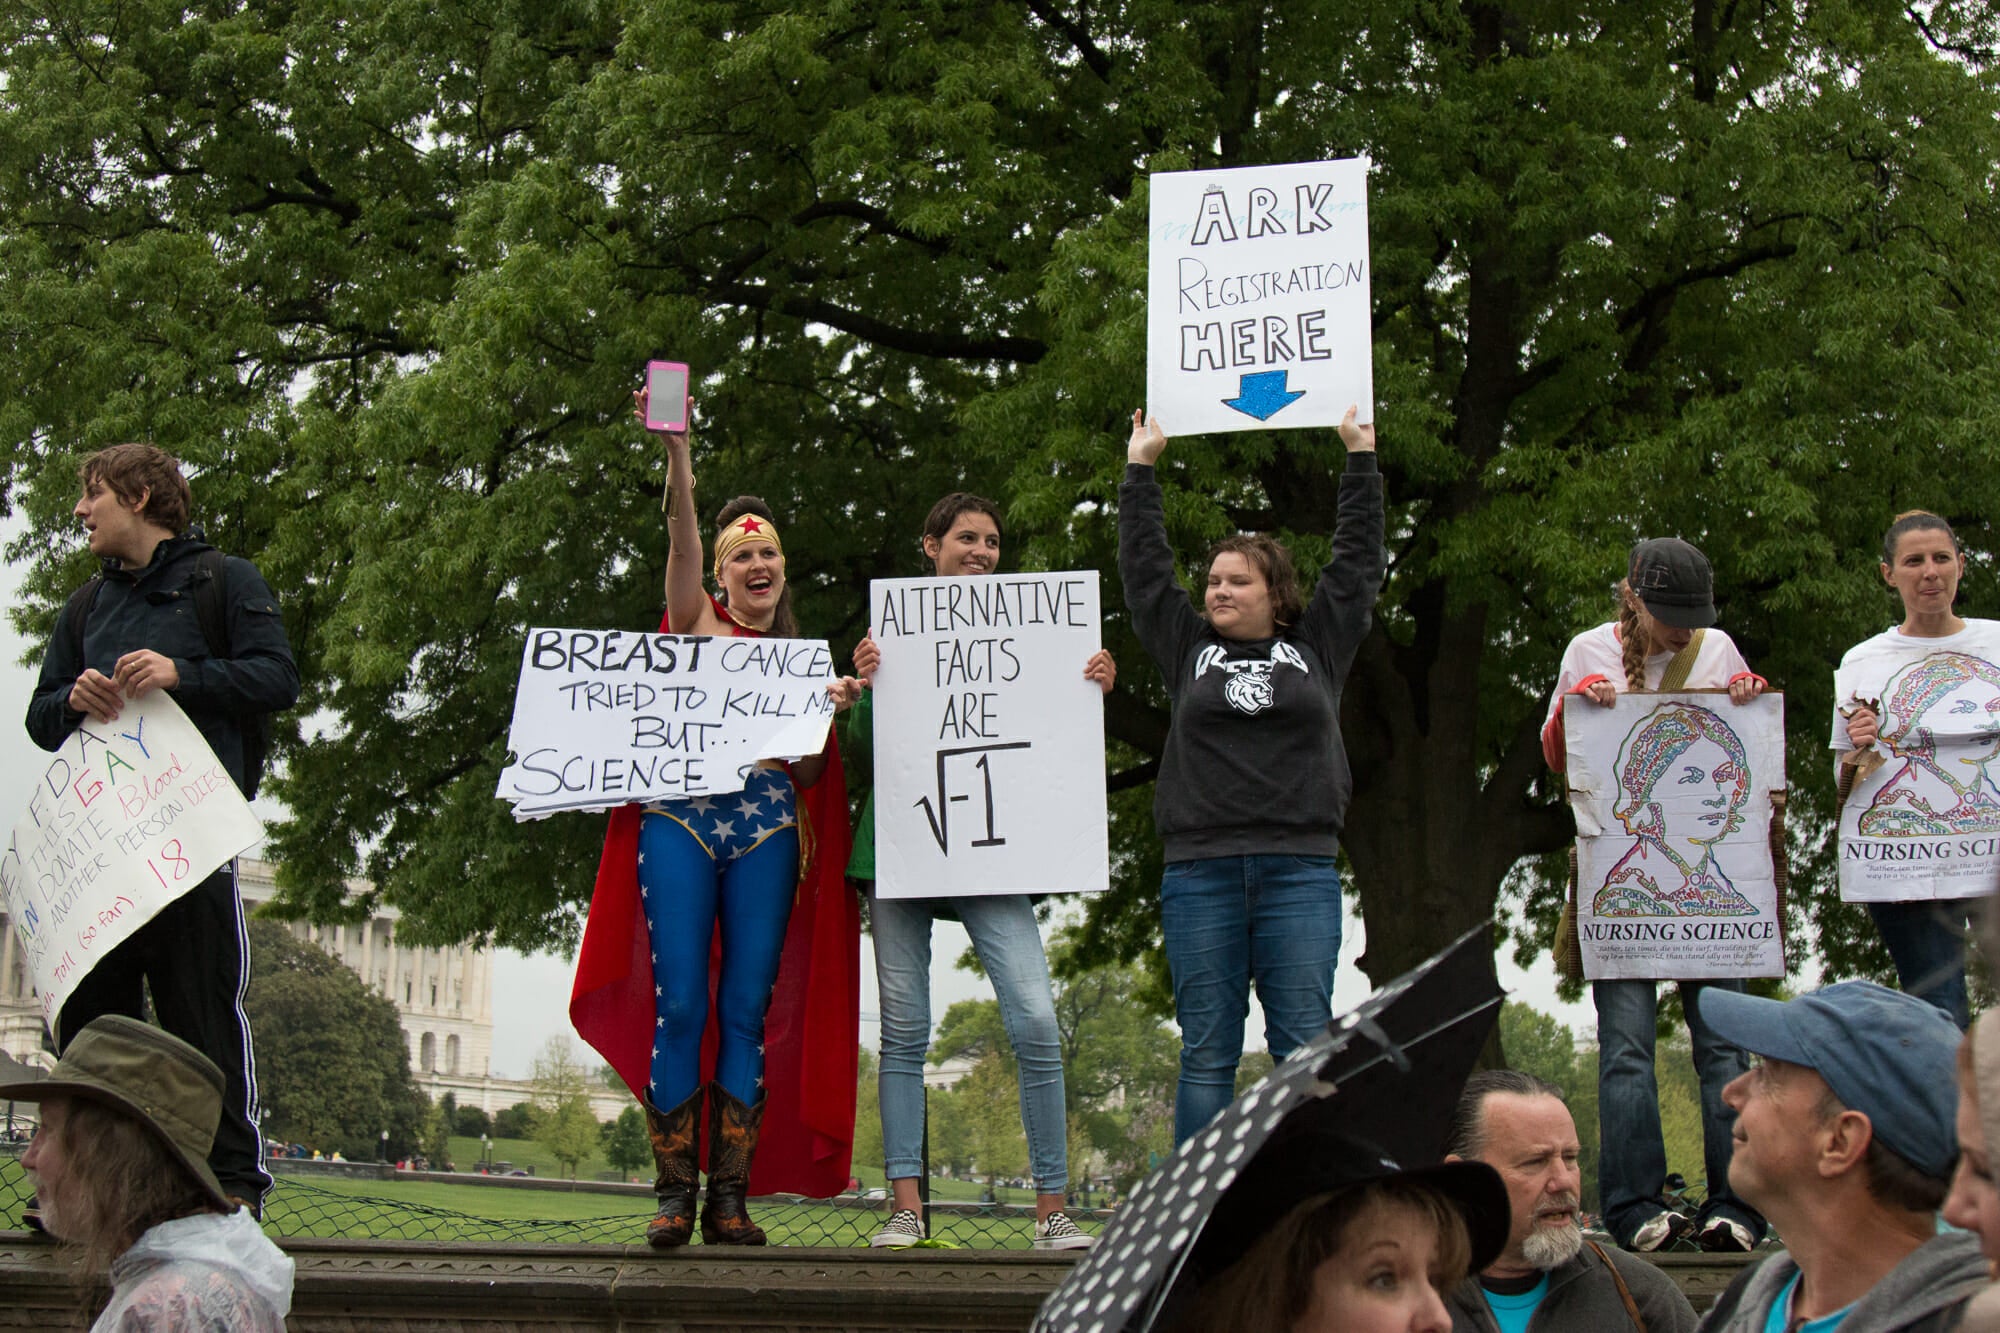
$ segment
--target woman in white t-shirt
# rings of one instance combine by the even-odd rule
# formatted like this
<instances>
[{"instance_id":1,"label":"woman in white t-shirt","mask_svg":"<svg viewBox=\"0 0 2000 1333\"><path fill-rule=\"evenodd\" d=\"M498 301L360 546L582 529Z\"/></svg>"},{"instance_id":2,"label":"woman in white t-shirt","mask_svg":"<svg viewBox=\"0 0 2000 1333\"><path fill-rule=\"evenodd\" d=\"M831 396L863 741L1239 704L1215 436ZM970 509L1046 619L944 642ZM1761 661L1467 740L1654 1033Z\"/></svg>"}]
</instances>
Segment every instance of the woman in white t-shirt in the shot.
<instances>
[{"instance_id":1,"label":"woman in white t-shirt","mask_svg":"<svg viewBox=\"0 0 2000 1333\"><path fill-rule=\"evenodd\" d=\"M1645 1252L1663 1250L1692 1231L1704 1250L1749 1251L1764 1234L1765 1220L1727 1188L1733 1116L1721 1101L1721 1088L1748 1068L1744 1054L1715 1035L1700 1018L1694 996L1704 985L1742 991L1741 979L1678 980L1701 1089L1705 1166L1711 1192L1694 1223L1665 1201L1666 1160L1655 1077L1656 980L1623 979L1592 982L1599 1041L1600 1187L1605 1225L1624 1248ZM1733 703L1745 703L1762 693L1767 682L1752 672L1727 634L1715 628L1711 566L1699 550L1682 540L1667 538L1641 542L1632 550L1627 579L1619 586L1620 618L1576 635L1564 653L1542 736L1545 758L1558 773L1567 767L1561 712L1573 695L1609 708L1620 691L1726 688ZM1692 654L1691 664L1675 665L1683 650Z\"/></svg>"},{"instance_id":2,"label":"woman in white t-shirt","mask_svg":"<svg viewBox=\"0 0 2000 1333\"><path fill-rule=\"evenodd\" d=\"M1884 581L1898 592L1905 612L1903 622L1849 649L1836 673L1831 745L1839 754L1880 743L1903 768L1876 795L1862 822L1891 837L1897 827L1919 836L1933 820L1967 832L2000 823L1999 762L1943 767L1929 761L1930 712L1972 713L1971 730L1987 727L2000 753L2000 622L1959 617L1953 607L1966 562L1948 522L1931 512L1911 511L1898 515L1885 535L1881 570ZM1965 900L1866 903L1895 964L1902 989L1940 1006L1963 1028L1969 1020L1964 970L1964 943L1969 924ZM1903 670L1927 659L1937 660L1920 671L1941 678L1910 686L1920 673ZM1953 716L1954 730L1967 725L1964 716ZM1862 700L1877 700L1886 717ZM1905 683L1892 693L1892 680Z\"/></svg>"}]
</instances>

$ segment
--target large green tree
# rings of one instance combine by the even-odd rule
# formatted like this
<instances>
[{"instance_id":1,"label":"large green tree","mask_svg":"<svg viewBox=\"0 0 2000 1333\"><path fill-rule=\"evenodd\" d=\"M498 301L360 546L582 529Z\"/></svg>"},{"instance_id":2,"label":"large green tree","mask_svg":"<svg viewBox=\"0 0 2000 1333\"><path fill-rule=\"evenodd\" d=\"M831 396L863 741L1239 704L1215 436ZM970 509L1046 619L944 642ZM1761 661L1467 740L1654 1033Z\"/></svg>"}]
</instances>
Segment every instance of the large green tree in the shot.
<instances>
[{"instance_id":1,"label":"large green tree","mask_svg":"<svg viewBox=\"0 0 2000 1333\"><path fill-rule=\"evenodd\" d=\"M384 1151L383 1131L388 1131L387 1150L392 1161L417 1150L432 1109L410 1077L407 1042L394 1004L367 988L356 974L325 951L295 938L280 923L255 919L248 924L252 980L242 1001L256 1042L259 1095L268 1116L262 1129L273 1142L300 1142L331 1155L336 1149L351 1160L377 1160Z\"/></svg>"},{"instance_id":2,"label":"large green tree","mask_svg":"<svg viewBox=\"0 0 2000 1333\"><path fill-rule=\"evenodd\" d=\"M338 916L347 875L365 873L423 937L539 945L573 938L599 825L576 816L516 827L494 797L522 631L528 624L645 625L659 612L661 459L629 421L627 396L644 357L668 350L701 367L696 464L706 510L738 489L765 492L783 516L806 629L846 643L859 633L867 577L913 571L916 523L935 494L962 485L1008 496L1011 546L1031 566L1110 568L1121 420L1142 392L1147 172L1369 153L1378 420L1391 500L1391 571L1342 716L1357 779L1344 842L1368 930L1367 971L1389 977L1495 909L1511 868L1570 836L1534 741L1565 638L1611 611L1610 587L1633 537L1677 532L1714 558L1728 627L1790 700L1799 826L1825 818L1830 664L1892 615L1868 551L1891 512L1917 503L1948 512L1983 549L1996 494L1995 16L1988 5L1853 0L1654 5L1414 0L1020 3L684 0L600 4L297 0L275 5L29 0L0 14L0 439L0 495L28 509L35 631L83 565L64 517L77 449L147 435L196 462L198 507L214 536L261 561L282 595L306 673L272 846L291 903ZM1227 529L1268 529L1322 555L1341 450L1330 434L1270 432L1178 442L1164 470L1171 535L1188 560ZM1157 934L1144 797L1166 702L1119 614L1114 579L1107 636L1126 668L1111 699L1118 886L1092 906L1091 956L1140 957ZM1815 865L1808 912L1835 968L1879 966ZM1979 564L1964 596L1974 613L1996 605L1992 567Z\"/></svg>"},{"instance_id":3,"label":"large green tree","mask_svg":"<svg viewBox=\"0 0 2000 1333\"><path fill-rule=\"evenodd\" d=\"M1056 978L1053 995L1064 1080L1068 1155L1072 1188L1081 1188L1094 1160L1100 1160L1121 1190L1143 1175L1155 1158L1171 1151L1174 1089L1178 1074L1179 1038L1166 1024L1170 1003L1143 969L1132 965L1087 966L1074 963L1074 938L1065 931L1049 951ZM933 1126L947 1116L972 1117L966 1132L981 1143L1018 1142L1025 1151L1025 1134L1017 1110L1018 1066L996 999L974 999L953 1003L940 1024L928 1058L939 1063L956 1058L972 1060L989 1082L966 1081L952 1090L953 1098L933 1113ZM1251 1079L1270 1070L1269 1057L1245 1062ZM990 1085L1010 1090L997 1102L986 1094Z\"/></svg>"},{"instance_id":4,"label":"large green tree","mask_svg":"<svg viewBox=\"0 0 2000 1333\"><path fill-rule=\"evenodd\" d=\"M533 1137L574 1180L581 1163L599 1146L603 1135L588 1098L593 1070L577 1055L577 1049L566 1033L550 1036L531 1063L532 1103L540 1114Z\"/></svg>"}]
</instances>

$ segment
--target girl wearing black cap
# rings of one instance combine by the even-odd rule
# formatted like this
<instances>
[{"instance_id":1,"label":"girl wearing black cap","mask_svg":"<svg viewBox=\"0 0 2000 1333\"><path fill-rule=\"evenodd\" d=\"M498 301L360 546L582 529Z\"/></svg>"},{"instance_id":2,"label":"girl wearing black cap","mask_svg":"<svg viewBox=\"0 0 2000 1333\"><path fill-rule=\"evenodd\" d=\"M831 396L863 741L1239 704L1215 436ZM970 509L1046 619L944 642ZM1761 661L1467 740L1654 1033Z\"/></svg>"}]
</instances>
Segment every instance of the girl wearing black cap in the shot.
<instances>
[{"instance_id":1,"label":"girl wearing black cap","mask_svg":"<svg viewBox=\"0 0 2000 1333\"><path fill-rule=\"evenodd\" d=\"M1716 1036L1699 1017L1693 996L1704 985L1742 991L1741 979L1679 980L1701 1092L1705 1168L1710 1192L1697 1222L1671 1210L1663 1197L1666 1163L1655 1077L1657 981L1642 979L1593 980L1599 1044L1600 1181L1605 1224L1622 1247L1643 1253L1663 1249L1693 1232L1705 1250L1748 1251L1763 1236L1764 1220L1727 1188L1732 1118L1721 1099L1722 1089L1748 1066L1742 1053ZM1542 735L1545 758L1557 773L1567 768L1562 711L1571 695L1609 708L1620 690L1651 692L1726 688L1733 703L1745 703L1763 693L1767 683L1750 669L1728 635L1715 627L1711 569L1703 553L1684 541L1664 537L1635 545L1619 590L1620 618L1576 635L1565 652Z\"/></svg>"}]
</instances>

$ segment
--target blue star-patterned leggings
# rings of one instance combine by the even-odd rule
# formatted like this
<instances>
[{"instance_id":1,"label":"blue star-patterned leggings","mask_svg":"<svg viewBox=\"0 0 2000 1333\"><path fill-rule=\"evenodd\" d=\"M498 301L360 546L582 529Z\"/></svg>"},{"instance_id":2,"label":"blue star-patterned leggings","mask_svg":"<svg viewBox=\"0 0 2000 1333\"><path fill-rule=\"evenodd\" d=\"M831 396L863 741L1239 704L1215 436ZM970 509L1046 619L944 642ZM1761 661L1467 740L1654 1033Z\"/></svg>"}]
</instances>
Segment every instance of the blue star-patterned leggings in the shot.
<instances>
[{"instance_id":1,"label":"blue star-patterned leggings","mask_svg":"<svg viewBox=\"0 0 2000 1333\"><path fill-rule=\"evenodd\" d=\"M758 768L742 794L686 799L649 806L640 830L638 876L650 938L656 995L656 1026L648 1097L659 1108L674 1108L698 1087L700 1046L707 1019L710 947L718 922L721 934L721 971L715 988L719 1042L714 1079L739 1100L754 1105L762 1094L764 1028L797 882L799 849L793 788L785 772Z\"/></svg>"}]
</instances>

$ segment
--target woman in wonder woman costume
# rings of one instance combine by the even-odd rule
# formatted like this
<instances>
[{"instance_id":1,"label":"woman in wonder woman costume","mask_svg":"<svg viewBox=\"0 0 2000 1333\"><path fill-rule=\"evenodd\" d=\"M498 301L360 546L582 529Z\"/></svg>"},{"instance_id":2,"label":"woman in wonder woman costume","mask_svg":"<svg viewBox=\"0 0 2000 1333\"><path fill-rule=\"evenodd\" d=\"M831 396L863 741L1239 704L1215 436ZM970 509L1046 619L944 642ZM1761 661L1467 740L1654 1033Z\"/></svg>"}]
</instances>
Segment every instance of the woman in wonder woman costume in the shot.
<instances>
[{"instance_id":1,"label":"woman in wonder woman costume","mask_svg":"<svg viewBox=\"0 0 2000 1333\"><path fill-rule=\"evenodd\" d=\"M659 1210L645 1234L656 1249L686 1244L694 1230L703 1105L708 1108L708 1192L699 1217L703 1242L761 1246L767 1239L746 1213L755 1159L757 1192L835 1193L846 1184L851 1156L858 1004L858 918L841 878L849 844L843 779L831 734L823 753L793 762L760 761L741 793L630 805L613 812L580 954L570 1013L579 1032L617 1069L644 1104L656 1161ZM667 432L669 549L663 631L692 635L796 637L784 551L770 508L753 496L733 499L718 513L712 570L718 597L703 589L688 434ZM836 681L831 688L844 707L859 682Z\"/></svg>"}]
</instances>

